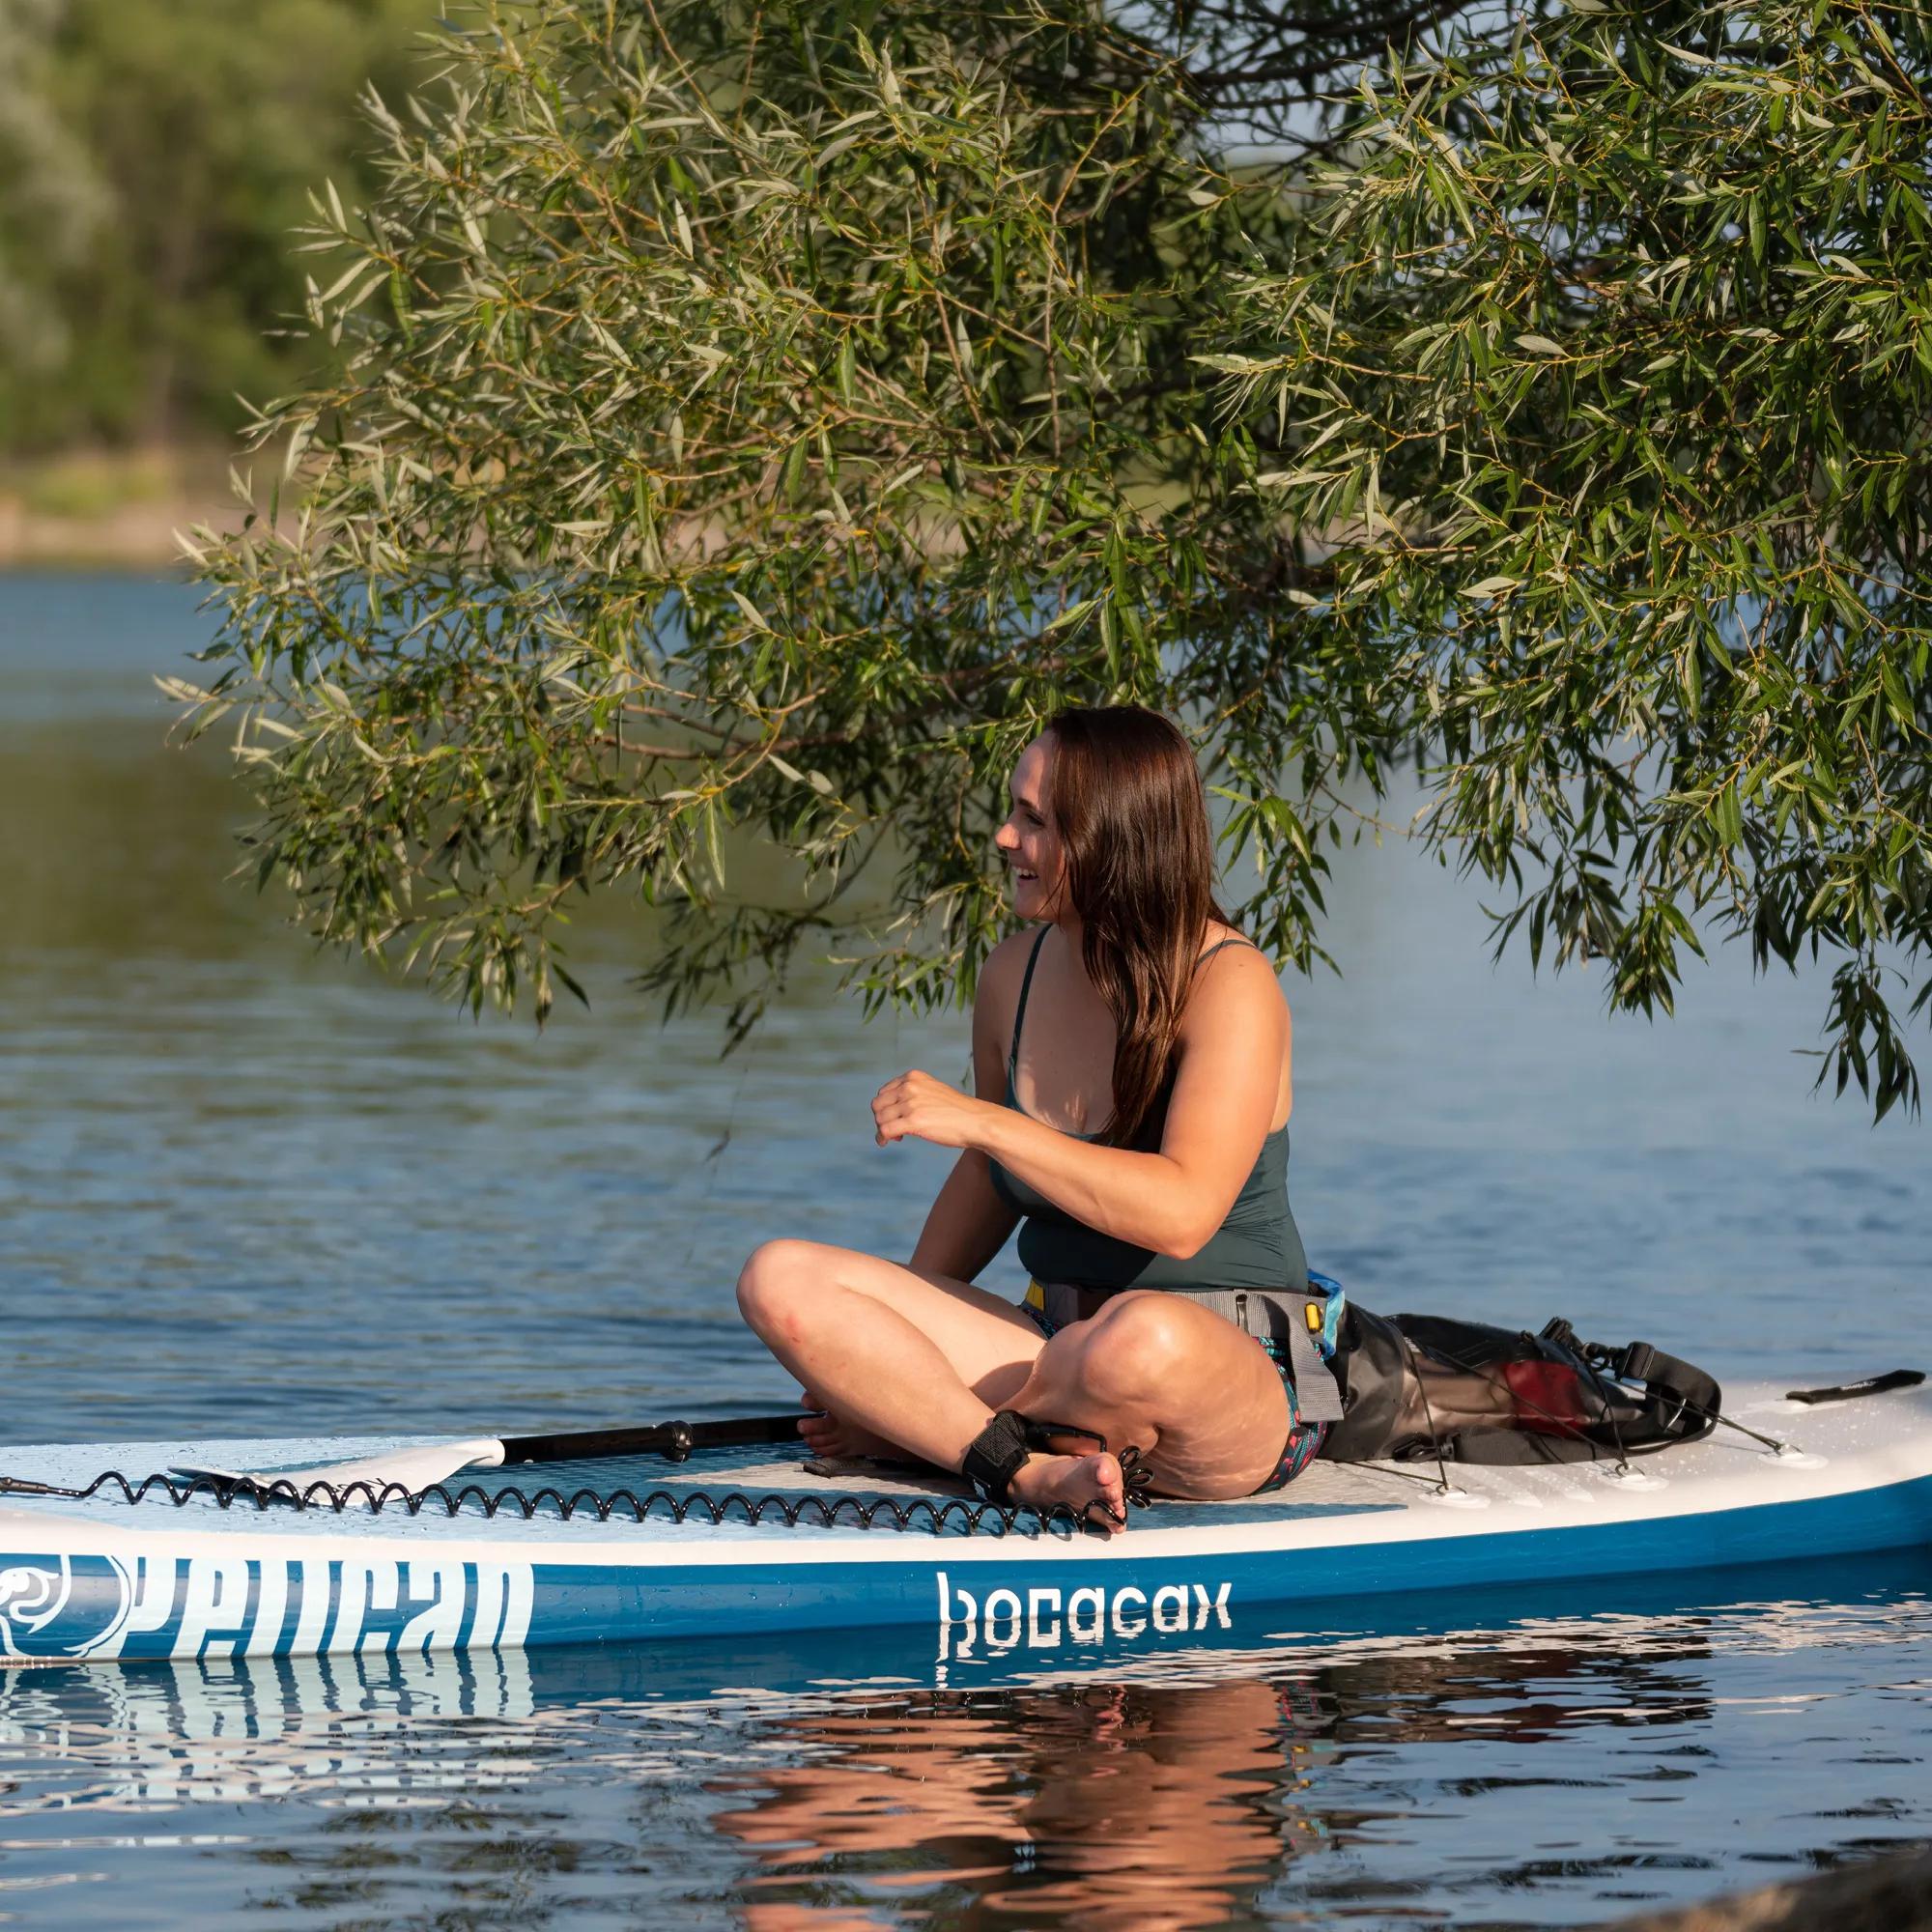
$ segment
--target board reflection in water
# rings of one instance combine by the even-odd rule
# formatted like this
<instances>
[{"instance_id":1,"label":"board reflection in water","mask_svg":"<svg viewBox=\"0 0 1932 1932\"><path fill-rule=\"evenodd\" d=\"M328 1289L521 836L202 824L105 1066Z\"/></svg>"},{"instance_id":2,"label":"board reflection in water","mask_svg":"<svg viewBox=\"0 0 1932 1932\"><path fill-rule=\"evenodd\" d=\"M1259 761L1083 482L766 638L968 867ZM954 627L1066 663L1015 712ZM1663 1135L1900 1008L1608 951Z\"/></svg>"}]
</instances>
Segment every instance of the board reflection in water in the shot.
<instances>
[{"instance_id":1,"label":"board reflection in water","mask_svg":"<svg viewBox=\"0 0 1932 1932\"><path fill-rule=\"evenodd\" d=\"M90 1877L103 1925L143 1870L191 1857L202 1896L305 1919L321 1900L355 1895L358 1922L396 1923L444 1895L489 1924L518 1906L531 1923L630 1923L642 1882L657 1922L821 1928L909 1923L1184 1927L1314 1915L1394 1924L1425 1890L1477 1916L1497 1917L1587 1918L1602 1898L1669 1899L1711 1891L1718 1858L1779 1870L1908 1833L1925 1782L1929 1688L1917 1662L1932 1630L1932 1564L1916 1558L1832 1576L1746 1572L1685 1586L1570 1590L1530 1618L1465 1592L1429 1627L1393 1618L1368 1634L1248 1625L1086 1658L947 1660L923 1636L550 1651L19 1669L0 1677L0 1834L9 1867L30 1880ZM1792 1750L1802 1745L1849 1804L1792 1837Z\"/></svg>"}]
</instances>

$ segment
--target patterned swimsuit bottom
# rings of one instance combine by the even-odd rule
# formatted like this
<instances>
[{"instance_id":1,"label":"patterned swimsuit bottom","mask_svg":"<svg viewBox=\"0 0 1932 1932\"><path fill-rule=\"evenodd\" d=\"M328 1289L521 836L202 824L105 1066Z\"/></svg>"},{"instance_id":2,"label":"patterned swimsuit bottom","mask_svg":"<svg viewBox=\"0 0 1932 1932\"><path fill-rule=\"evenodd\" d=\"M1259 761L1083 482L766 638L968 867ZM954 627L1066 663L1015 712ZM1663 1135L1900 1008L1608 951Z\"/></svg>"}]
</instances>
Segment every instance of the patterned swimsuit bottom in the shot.
<instances>
[{"instance_id":1,"label":"patterned swimsuit bottom","mask_svg":"<svg viewBox=\"0 0 1932 1932\"><path fill-rule=\"evenodd\" d=\"M1291 1424L1283 1450L1272 1471L1251 1493L1260 1494L1279 1490L1296 1478L1318 1455L1331 1425L1324 1422L1306 1422L1301 1418L1292 1368L1286 1349L1270 1338L1254 1337L1257 1345L1266 1353L1280 1377L1290 1406ZM1037 1282L1032 1282L1019 1306L1049 1341L1065 1324L1053 1321L1045 1312L1043 1292Z\"/></svg>"}]
</instances>

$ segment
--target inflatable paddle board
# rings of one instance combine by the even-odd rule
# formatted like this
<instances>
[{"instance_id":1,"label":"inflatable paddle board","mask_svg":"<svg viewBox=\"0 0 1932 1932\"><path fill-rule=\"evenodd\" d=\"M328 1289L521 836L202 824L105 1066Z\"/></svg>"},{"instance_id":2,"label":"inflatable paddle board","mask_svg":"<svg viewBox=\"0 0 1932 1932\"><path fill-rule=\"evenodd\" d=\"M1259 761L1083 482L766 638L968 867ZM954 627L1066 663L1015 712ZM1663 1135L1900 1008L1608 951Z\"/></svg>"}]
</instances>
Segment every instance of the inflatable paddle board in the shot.
<instances>
[{"instance_id":1,"label":"inflatable paddle board","mask_svg":"<svg viewBox=\"0 0 1932 1932\"><path fill-rule=\"evenodd\" d=\"M348 1489L338 1509L167 1474L211 1465L259 1476L385 1456L441 1438L269 1439L0 1448L0 1662L425 1653L693 1637L789 1640L806 1632L924 1631L946 1657L1017 1646L1126 1646L1225 1631L1236 1613L1265 1606L1274 1627L1346 1628L1351 1604L1476 1586L1499 1589L1924 1548L1932 1544L1932 1388L1921 1383L1813 1407L1772 1384L1729 1387L1726 1414L1779 1447L1727 1426L1703 1441L1634 1460L1503 1468L1434 1463L1319 1463L1281 1492L1217 1503L1156 1502L1114 1539L976 1503L959 1484L878 1468L820 1474L783 1447L698 1450L679 1463L645 1457L466 1470L414 1499ZM84 1498L12 1489L92 1490Z\"/></svg>"}]
</instances>

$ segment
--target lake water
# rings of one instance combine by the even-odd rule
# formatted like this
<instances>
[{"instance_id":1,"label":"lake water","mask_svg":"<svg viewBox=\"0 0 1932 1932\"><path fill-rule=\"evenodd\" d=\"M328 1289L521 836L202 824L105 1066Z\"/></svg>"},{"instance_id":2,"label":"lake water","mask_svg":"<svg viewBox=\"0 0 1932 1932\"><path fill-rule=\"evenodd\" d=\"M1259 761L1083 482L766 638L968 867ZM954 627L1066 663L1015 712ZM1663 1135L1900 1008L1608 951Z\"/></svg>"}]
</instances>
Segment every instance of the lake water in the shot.
<instances>
[{"instance_id":1,"label":"lake water","mask_svg":"<svg viewBox=\"0 0 1932 1932\"><path fill-rule=\"evenodd\" d=\"M854 1926L1579 1925L1932 1835L1932 1559L1403 1605L1398 1621L1228 1650L940 1686L920 1646L706 1647L423 1662L41 1670L0 1679L0 1923L377 1926ZM132 580L0 578L0 1275L5 1440L554 1426L764 1407L795 1393L736 1322L729 1289L746 1250L779 1233L905 1253L950 1156L871 1145L869 1095L905 1065L961 1077L964 1021L861 1020L855 1000L811 992L724 1063L710 1020L663 1027L626 980L643 931L620 907L585 929L578 958L595 1000L547 1030L467 1018L287 930L273 902L225 879L243 805L216 750L170 751L150 684L207 635L189 591ZM1470 890L1405 849L1363 849L1341 862L1327 940L1346 975L1292 983L1298 1061L1291 1187L1311 1258L1368 1302L1538 1323L1557 1311L1608 1343L1641 1334L1723 1373L1834 1379L1924 1357L1932 1193L1927 1126L1808 1094L1825 976L1757 981L1730 952L1692 975L1673 1022L1607 1017L1597 981L1490 965ZM1019 1286L1010 1253L986 1279Z\"/></svg>"}]
</instances>

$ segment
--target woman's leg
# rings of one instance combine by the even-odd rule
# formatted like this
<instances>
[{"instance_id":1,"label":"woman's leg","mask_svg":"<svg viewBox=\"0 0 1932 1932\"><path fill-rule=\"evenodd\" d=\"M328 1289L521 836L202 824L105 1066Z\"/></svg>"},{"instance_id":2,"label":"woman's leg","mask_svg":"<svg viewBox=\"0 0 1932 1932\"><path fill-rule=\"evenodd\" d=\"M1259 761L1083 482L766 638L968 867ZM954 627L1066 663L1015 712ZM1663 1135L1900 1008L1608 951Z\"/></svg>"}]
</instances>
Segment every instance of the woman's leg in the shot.
<instances>
[{"instance_id":1,"label":"woman's leg","mask_svg":"<svg viewBox=\"0 0 1932 1932\"><path fill-rule=\"evenodd\" d=\"M737 1297L745 1319L810 1395L843 1423L803 1424L809 1444L822 1453L873 1446L848 1427L956 1471L965 1447L1026 1379L1044 1342L1037 1325L1010 1303L970 1284L920 1272L859 1251L800 1240L775 1240L758 1247L740 1273Z\"/></svg>"},{"instance_id":2,"label":"woman's leg","mask_svg":"<svg viewBox=\"0 0 1932 1932\"><path fill-rule=\"evenodd\" d=\"M803 1385L844 1418L941 1466L957 1470L965 1450L998 1406L1096 1433L1110 1444L1109 1454L1036 1455L1013 1480L1014 1496L1046 1509L1064 1503L1077 1513L1095 1501L1122 1515L1121 1473L1112 1448L1138 1446L1161 1491L1177 1495L1220 1497L1248 1493L1273 1469L1291 1422L1287 1398L1271 1360L1254 1340L1219 1317L1172 1295L1138 1292L1112 1298L1093 1320L1070 1324L1047 1343L1023 1312L984 1291L846 1249L788 1240L765 1243L741 1273L738 1299L749 1322Z\"/></svg>"},{"instance_id":3,"label":"woman's leg","mask_svg":"<svg viewBox=\"0 0 1932 1932\"><path fill-rule=\"evenodd\" d=\"M1114 1446L1136 1445L1161 1492L1182 1497L1222 1498L1250 1493L1274 1470L1293 1419L1278 1369L1255 1339L1221 1317L1182 1298L1155 1292L1131 1292L1110 1298L1092 1319L1067 1325L1040 1351L1028 1379L1007 1405L1035 1418L1094 1431Z\"/></svg>"}]
</instances>

